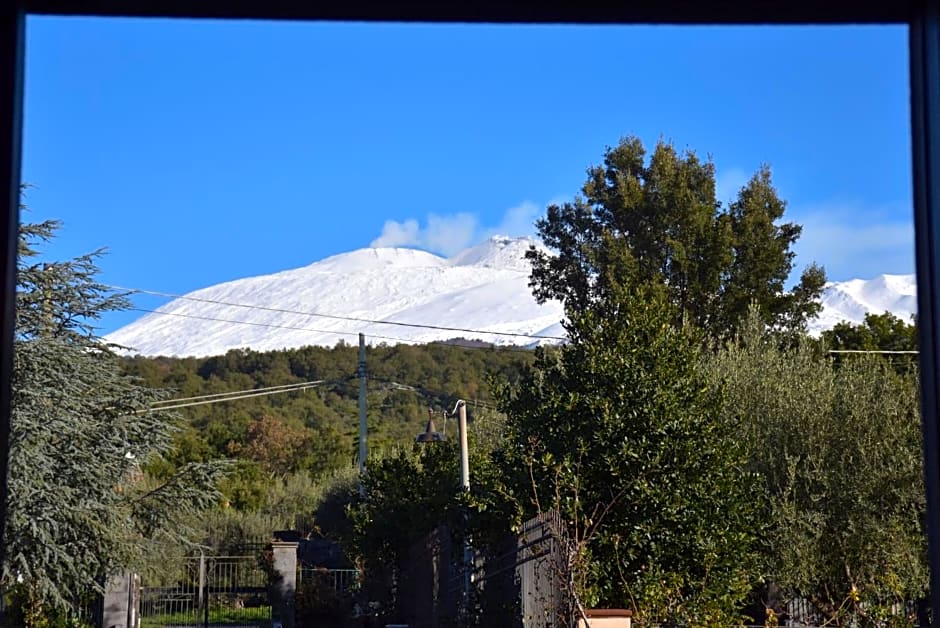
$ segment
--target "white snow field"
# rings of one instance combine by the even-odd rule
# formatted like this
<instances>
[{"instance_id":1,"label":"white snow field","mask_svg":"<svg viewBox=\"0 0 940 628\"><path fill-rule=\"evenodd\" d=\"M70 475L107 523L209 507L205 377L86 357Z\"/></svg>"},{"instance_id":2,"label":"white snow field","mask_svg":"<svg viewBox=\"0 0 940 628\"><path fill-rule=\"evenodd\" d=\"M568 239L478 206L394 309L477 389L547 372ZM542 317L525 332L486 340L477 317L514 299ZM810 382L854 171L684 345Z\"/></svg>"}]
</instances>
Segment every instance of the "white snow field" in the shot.
<instances>
[{"instance_id":1,"label":"white snow field","mask_svg":"<svg viewBox=\"0 0 940 628\"><path fill-rule=\"evenodd\" d=\"M164 305L105 338L141 355L196 356L220 355L234 348L250 348L261 351L312 345L334 346L340 339L351 344L358 343L357 333L365 333L368 343L430 342L462 337L503 345L531 345L540 339L495 334L491 332L560 336L561 303L537 304L528 287L528 262L523 258L526 250L537 243L533 239L496 237L447 259L422 251L400 248L368 248L330 257L302 268L227 282L189 293ZM484 333L370 323L343 318L381 320L480 330Z\"/></svg>"},{"instance_id":2,"label":"white snow field","mask_svg":"<svg viewBox=\"0 0 940 628\"><path fill-rule=\"evenodd\" d=\"M355 345L358 333L364 333L370 344L422 343L462 337L503 345L530 345L559 341L493 333L564 337L562 306L557 301L538 305L528 286L528 263L523 256L530 246L542 246L533 239L496 236L449 259L418 250L399 248L368 248L334 256L301 268L231 281L191 292L105 337L109 341L128 348L130 354L180 356L216 356L238 347L262 351L311 345L332 346L341 340ZM917 307L914 275L883 275L867 281L858 279L828 284L822 297L823 311L809 327L815 335L841 321L861 322L867 312L882 313L887 310L907 320ZM435 329L349 320L366 319L461 329Z\"/></svg>"},{"instance_id":3,"label":"white snow field","mask_svg":"<svg viewBox=\"0 0 940 628\"><path fill-rule=\"evenodd\" d=\"M910 323L912 315L916 313L917 304L915 275L892 275L884 274L869 280L855 279L842 282L831 282L826 285L821 300L823 308L819 316L808 325L810 333L816 335L842 321L847 321L855 324L863 322L866 313L882 314L887 311Z\"/></svg>"}]
</instances>

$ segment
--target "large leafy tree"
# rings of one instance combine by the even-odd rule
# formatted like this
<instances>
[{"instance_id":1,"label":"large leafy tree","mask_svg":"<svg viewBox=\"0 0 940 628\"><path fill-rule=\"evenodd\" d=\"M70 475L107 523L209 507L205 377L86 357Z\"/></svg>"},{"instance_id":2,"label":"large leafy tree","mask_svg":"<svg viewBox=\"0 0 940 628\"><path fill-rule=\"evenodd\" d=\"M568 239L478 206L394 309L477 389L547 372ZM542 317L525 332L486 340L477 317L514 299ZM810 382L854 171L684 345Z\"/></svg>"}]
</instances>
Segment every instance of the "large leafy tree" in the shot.
<instances>
[{"instance_id":1,"label":"large leafy tree","mask_svg":"<svg viewBox=\"0 0 940 628\"><path fill-rule=\"evenodd\" d=\"M20 226L12 411L4 555L0 583L24 592L29 604L22 622L33 626L50 609L67 607L117 569L140 568L145 556L160 540L185 541L189 515L216 500L215 482L221 468L219 464L189 464L160 482L149 481L140 470L168 449L174 427L172 416L148 410L161 394L124 375L112 347L95 334L95 321L105 312L123 307L127 301L97 281L96 253L61 262L38 262L39 246L54 236L58 223L52 221Z\"/></svg>"},{"instance_id":2,"label":"large leafy tree","mask_svg":"<svg viewBox=\"0 0 940 628\"><path fill-rule=\"evenodd\" d=\"M749 468L758 478L753 495L770 517L763 535L764 573L786 595L808 599L829 625L907 625L905 602L921 598L928 589L924 524L925 502L916 368L899 373L887 361L871 355L847 356L837 362L820 357L809 341L784 349L763 331L756 317L745 324L739 341L729 345L705 362L712 384L724 388L726 417L739 422L739 438L747 447Z\"/></svg>"},{"instance_id":3,"label":"large leafy tree","mask_svg":"<svg viewBox=\"0 0 940 628\"><path fill-rule=\"evenodd\" d=\"M314 438L313 432L305 427L290 424L271 415L263 415L247 427L247 442L244 446L235 442L230 443L229 449L234 453L245 457L258 463L262 468L273 476L283 478L299 469L307 456Z\"/></svg>"},{"instance_id":4,"label":"large leafy tree","mask_svg":"<svg viewBox=\"0 0 940 628\"><path fill-rule=\"evenodd\" d=\"M619 283L655 281L664 285L679 318L687 320L719 337L733 332L753 301L768 326L798 331L818 310L817 298L826 280L821 267L809 265L792 291L784 288L793 267L793 246L802 231L798 224L781 222L786 205L773 186L769 167L762 166L726 208L716 198L714 164L699 159L694 152L679 153L671 144L660 141L647 162L645 149L639 139L629 136L605 152L603 165L590 168L580 194L574 201L548 207L546 215L536 223L539 234L552 253L532 249L527 255L533 266L530 283L538 300L559 299L577 311L606 298L610 287Z\"/></svg>"},{"instance_id":5,"label":"large leafy tree","mask_svg":"<svg viewBox=\"0 0 940 628\"><path fill-rule=\"evenodd\" d=\"M878 352L882 358L886 359L899 374L907 374L916 372L918 343L916 322L914 318L908 323L887 311L882 314L867 313L862 323L855 324L845 321L836 324L832 329L822 332L821 340L825 349L836 351ZM854 360L855 355L842 356L846 360Z\"/></svg>"},{"instance_id":6,"label":"large leafy tree","mask_svg":"<svg viewBox=\"0 0 940 628\"><path fill-rule=\"evenodd\" d=\"M721 399L696 371L701 340L692 328L672 326L675 310L661 286L630 288L611 286L604 301L583 312L567 311L569 340L557 356L544 353L518 383L504 386L499 395L499 407L507 414L506 477L515 479L515 492L528 511L558 509L568 536L576 542L568 566L576 571L572 588L585 604L632 608L645 622L684 621L694 625L732 625L740 604L749 591L756 515L747 488L749 479L743 470L743 451L732 431L733 426L721 418Z\"/></svg>"}]
</instances>

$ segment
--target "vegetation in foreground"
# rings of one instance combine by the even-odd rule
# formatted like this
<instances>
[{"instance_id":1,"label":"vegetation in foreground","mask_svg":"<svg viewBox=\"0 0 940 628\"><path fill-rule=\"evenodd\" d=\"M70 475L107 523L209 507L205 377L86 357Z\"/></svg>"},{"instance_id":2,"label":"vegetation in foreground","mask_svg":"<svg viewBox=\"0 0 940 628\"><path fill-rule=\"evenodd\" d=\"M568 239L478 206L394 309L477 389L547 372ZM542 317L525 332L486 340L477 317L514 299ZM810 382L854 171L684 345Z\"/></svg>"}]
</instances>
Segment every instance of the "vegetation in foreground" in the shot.
<instances>
[{"instance_id":1,"label":"vegetation in foreground","mask_svg":"<svg viewBox=\"0 0 940 628\"><path fill-rule=\"evenodd\" d=\"M227 553L286 527L300 527L340 542L366 574L362 591L391 614L399 603L387 588L369 586L406 567L410 546L442 523L486 548L538 512L556 509L570 541L568 590L577 607L604 605L633 607L639 621L707 625L779 621L786 598L807 598L830 625L909 625L901 602L922 598L927 588L916 364L908 357L829 356L827 348L914 348L913 326L888 315L872 315L861 326L841 325L816 342L804 334L826 275L811 264L791 291L784 291L800 226L782 221L786 203L776 195L769 168L761 167L726 208L714 198L714 166L661 141L649 158L636 138L625 138L592 169L576 201L549 208L536 227L558 258L532 253L532 287L538 299L559 298L566 306L569 344L525 353L444 345L370 349L369 425L373 453L364 479L352 467L355 444L354 348L345 346L264 353L241 351L203 360L117 359L88 326L98 313L123 304L95 281L94 256L59 264L32 263L36 244L54 235L55 224L23 226L6 562L1 575L20 626L57 626L102 573L126 567L172 580L157 567L199 543ZM449 408L458 397L471 402L471 493L459 491L456 443L413 448L428 406ZM179 418L143 411L162 394L190 396L313 380L334 381L321 390L185 409ZM310 613L334 612L317 597L312 594ZM95 497L94 508L81 499L89 490Z\"/></svg>"},{"instance_id":2,"label":"vegetation in foreground","mask_svg":"<svg viewBox=\"0 0 940 628\"><path fill-rule=\"evenodd\" d=\"M49 617L61 614L74 606L108 574L139 564L164 544L176 545L191 541L190 517L218 501L217 483L226 462L207 462L180 465L158 481L143 476L140 468L170 451L175 418L149 409L163 394L126 375L110 347L94 335L91 326L102 313L125 305L125 300L95 281L97 253L61 263L36 262L37 246L54 236L57 223L24 224L20 230L12 408L3 560L0 587L20 603L13 616L24 626L45 626Z\"/></svg>"}]
</instances>

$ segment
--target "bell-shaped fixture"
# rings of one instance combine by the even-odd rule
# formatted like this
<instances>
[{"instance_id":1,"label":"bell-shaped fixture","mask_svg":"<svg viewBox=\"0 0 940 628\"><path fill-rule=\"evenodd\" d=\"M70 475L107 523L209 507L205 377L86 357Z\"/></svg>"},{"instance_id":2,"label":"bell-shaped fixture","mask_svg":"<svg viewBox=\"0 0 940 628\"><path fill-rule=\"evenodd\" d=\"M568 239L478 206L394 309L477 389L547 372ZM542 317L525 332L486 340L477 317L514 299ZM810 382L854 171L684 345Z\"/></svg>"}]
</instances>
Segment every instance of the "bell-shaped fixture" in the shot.
<instances>
[{"instance_id":1,"label":"bell-shaped fixture","mask_svg":"<svg viewBox=\"0 0 940 628\"><path fill-rule=\"evenodd\" d=\"M416 443L425 443L442 442L447 439L444 435L437 431L433 419L433 412L429 408L429 416L425 431L416 437Z\"/></svg>"}]
</instances>

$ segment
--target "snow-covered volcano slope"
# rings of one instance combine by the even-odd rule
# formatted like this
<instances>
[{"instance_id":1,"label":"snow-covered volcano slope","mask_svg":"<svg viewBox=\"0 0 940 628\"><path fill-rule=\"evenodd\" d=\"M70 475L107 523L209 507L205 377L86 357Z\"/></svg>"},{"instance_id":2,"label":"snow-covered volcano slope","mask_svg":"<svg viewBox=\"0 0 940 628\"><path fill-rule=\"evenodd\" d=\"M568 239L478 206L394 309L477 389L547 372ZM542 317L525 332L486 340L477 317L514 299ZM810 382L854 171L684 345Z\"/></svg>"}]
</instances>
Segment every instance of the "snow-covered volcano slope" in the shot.
<instances>
[{"instance_id":1,"label":"snow-covered volcano slope","mask_svg":"<svg viewBox=\"0 0 940 628\"><path fill-rule=\"evenodd\" d=\"M855 279L842 282L828 283L821 298L823 308L818 318L809 324L810 332L816 335L842 321L847 321L854 324L862 323L867 313L882 314L887 311L897 316L906 322L910 322L912 314L916 313L917 304L915 275L891 275L885 274L870 280Z\"/></svg>"},{"instance_id":2,"label":"snow-covered volcano slope","mask_svg":"<svg viewBox=\"0 0 940 628\"><path fill-rule=\"evenodd\" d=\"M204 356L222 354L235 347L267 350L313 345L333 346L340 340L355 344L361 331L370 343L425 342L463 337L501 344L532 344L536 339L370 323L315 314L502 332L540 334L558 324L564 314L560 303L537 304L528 287L528 265L523 253L535 243L532 239L496 237L448 259L417 250L397 248L370 248L337 255L302 268L228 282L189 293L107 336L107 340L144 355Z\"/></svg>"},{"instance_id":3,"label":"snow-covered volcano slope","mask_svg":"<svg viewBox=\"0 0 940 628\"><path fill-rule=\"evenodd\" d=\"M222 354L233 348L268 350L313 345L333 346L340 340L356 344L358 332L364 333L370 343L427 342L462 337L500 344L531 345L541 341L531 338L503 336L485 332L506 332L563 337L563 309L558 302L537 305L528 286L528 264L523 255L535 243L532 239L496 237L447 259L417 250L397 248L373 248L337 255L298 269L228 282L190 293L159 308L159 314L149 314L109 335L106 339L145 355L205 356ZM916 309L916 283L913 275L883 275L867 281L858 279L828 284L822 297L823 313L809 325L814 336L841 321L862 322L866 313L892 312L907 321ZM485 333L367 323L348 319L355 318L481 330Z\"/></svg>"}]
</instances>

